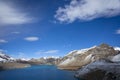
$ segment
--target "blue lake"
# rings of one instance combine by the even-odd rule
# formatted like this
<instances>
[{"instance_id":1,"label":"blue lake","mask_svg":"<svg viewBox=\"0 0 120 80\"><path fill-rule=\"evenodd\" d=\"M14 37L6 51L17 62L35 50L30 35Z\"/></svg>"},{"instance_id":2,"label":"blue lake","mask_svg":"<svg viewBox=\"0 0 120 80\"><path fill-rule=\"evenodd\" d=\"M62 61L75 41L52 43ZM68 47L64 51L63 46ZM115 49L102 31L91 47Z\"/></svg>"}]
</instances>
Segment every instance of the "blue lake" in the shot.
<instances>
[{"instance_id":1,"label":"blue lake","mask_svg":"<svg viewBox=\"0 0 120 80\"><path fill-rule=\"evenodd\" d=\"M0 71L0 80L76 80L78 79L74 78L74 73L76 72L72 71L62 70L57 69L57 67L55 66L49 65L51 66L43 65L38 66L40 65L36 66L34 66L26 68L20 69L15 69L3 71Z\"/></svg>"}]
</instances>

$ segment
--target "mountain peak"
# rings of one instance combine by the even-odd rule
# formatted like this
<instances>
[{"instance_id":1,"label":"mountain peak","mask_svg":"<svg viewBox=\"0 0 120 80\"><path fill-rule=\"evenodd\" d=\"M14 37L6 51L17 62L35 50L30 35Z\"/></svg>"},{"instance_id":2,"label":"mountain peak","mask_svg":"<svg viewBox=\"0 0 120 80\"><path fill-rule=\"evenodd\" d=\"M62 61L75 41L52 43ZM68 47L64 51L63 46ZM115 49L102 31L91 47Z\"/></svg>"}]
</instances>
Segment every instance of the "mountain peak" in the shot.
<instances>
[{"instance_id":1,"label":"mountain peak","mask_svg":"<svg viewBox=\"0 0 120 80\"><path fill-rule=\"evenodd\" d=\"M104 48L110 48L111 46L105 43L103 43L99 45L99 47Z\"/></svg>"}]
</instances>

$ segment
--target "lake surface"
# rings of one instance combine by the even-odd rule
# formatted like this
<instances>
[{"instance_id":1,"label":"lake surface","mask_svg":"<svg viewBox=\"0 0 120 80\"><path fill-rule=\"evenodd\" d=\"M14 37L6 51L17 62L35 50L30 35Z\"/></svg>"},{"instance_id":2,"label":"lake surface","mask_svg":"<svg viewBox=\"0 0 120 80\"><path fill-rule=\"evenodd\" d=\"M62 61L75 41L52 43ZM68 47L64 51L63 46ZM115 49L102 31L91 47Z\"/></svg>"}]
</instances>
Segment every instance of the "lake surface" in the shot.
<instances>
[{"instance_id":1,"label":"lake surface","mask_svg":"<svg viewBox=\"0 0 120 80\"><path fill-rule=\"evenodd\" d=\"M0 73L0 80L76 80L78 79L74 78L74 74L75 72L74 71L60 70L56 68L56 66L49 65L51 66L45 65L37 65L39 66L34 66L26 68L21 69L17 69L2 71Z\"/></svg>"}]
</instances>

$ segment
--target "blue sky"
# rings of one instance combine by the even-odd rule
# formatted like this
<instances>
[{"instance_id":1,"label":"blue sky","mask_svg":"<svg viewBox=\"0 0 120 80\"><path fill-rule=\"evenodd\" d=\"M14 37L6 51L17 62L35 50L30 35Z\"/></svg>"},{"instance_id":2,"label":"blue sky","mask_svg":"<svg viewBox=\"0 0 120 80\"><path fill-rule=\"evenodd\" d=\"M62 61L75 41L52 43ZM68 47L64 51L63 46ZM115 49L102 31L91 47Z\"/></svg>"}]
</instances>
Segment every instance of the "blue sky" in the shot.
<instances>
[{"instance_id":1,"label":"blue sky","mask_svg":"<svg viewBox=\"0 0 120 80\"><path fill-rule=\"evenodd\" d=\"M21 57L28 58L37 58L47 56L63 56L65 55L72 50L74 50L91 47L95 45L98 45L102 43L106 43L112 46L120 46L120 1L118 0L1 0L0 3L0 51L4 51L8 54L14 57L19 58L23 58Z\"/></svg>"}]
</instances>

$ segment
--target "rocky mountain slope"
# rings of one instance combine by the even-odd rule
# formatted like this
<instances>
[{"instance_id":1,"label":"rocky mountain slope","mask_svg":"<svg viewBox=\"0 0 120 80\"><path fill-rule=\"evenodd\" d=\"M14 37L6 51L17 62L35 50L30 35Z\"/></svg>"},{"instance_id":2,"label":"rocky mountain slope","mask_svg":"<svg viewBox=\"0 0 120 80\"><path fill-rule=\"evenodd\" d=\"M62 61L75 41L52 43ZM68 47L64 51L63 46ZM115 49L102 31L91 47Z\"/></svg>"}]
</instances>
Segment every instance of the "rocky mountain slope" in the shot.
<instances>
[{"instance_id":1,"label":"rocky mountain slope","mask_svg":"<svg viewBox=\"0 0 120 80\"><path fill-rule=\"evenodd\" d=\"M82 68L78 71L77 72L75 76L76 77L82 79L80 78L87 80L120 80L120 62L113 62L109 60L105 60L107 59L103 60L105 59L101 60L98 60L94 62L89 64L86 66ZM119 56L118 54L117 56ZM120 58L119 59L120 61Z\"/></svg>"},{"instance_id":2,"label":"rocky mountain slope","mask_svg":"<svg viewBox=\"0 0 120 80\"><path fill-rule=\"evenodd\" d=\"M58 68L63 69L71 69L69 70L73 69L72 70L78 69L84 66L97 60L103 59L104 58L108 58L108 57L116 55L118 52L117 50L116 50L112 47L106 44L100 44L102 45L92 47L90 48L85 49L77 50L71 52L63 58L63 59L60 63L59 65L58 63Z\"/></svg>"}]
</instances>

